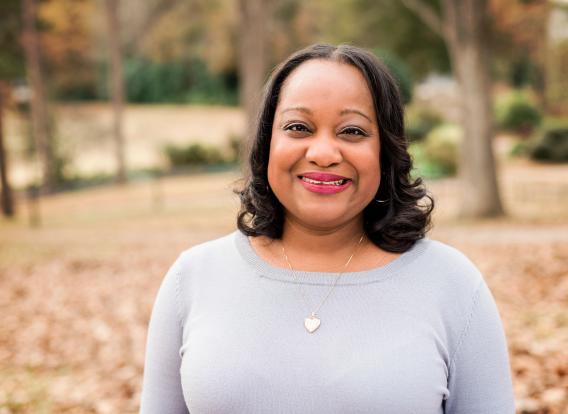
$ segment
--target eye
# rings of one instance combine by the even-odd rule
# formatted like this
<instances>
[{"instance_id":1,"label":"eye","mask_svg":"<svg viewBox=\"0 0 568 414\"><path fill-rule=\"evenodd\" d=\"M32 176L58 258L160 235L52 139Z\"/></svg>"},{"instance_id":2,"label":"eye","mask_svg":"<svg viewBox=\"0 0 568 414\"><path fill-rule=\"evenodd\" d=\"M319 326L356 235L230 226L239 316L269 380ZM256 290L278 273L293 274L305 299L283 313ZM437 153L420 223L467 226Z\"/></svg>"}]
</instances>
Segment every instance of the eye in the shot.
<instances>
[{"instance_id":1,"label":"eye","mask_svg":"<svg viewBox=\"0 0 568 414\"><path fill-rule=\"evenodd\" d=\"M306 125L298 123L293 123L295 124L290 124L284 127L285 132L286 131L299 132L309 132L309 130Z\"/></svg>"},{"instance_id":2,"label":"eye","mask_svg":"<svg viewBox=\"0 0 568 414\"><path fill-rule=\"evenodd\" d=\"M367 136L367 135L362 129L355 127L347 127L340 132L340 134L355 135L363 136Z\"/></svg>"}]
</instances>

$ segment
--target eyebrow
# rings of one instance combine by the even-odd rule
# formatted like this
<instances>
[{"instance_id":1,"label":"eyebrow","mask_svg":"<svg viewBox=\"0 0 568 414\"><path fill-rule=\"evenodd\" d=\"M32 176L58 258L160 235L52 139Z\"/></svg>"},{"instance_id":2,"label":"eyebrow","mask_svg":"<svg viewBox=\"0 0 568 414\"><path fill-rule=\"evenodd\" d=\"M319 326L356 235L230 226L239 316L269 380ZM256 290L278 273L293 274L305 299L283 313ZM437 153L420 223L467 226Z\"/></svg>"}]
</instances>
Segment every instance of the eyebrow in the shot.
<instances>
[{"instance_id":1,"label":"eyebrow","mask_svg":"<svg viewBox=\"0 0 568 414\"><path fill-rule=\"evenodd\" d=\"M283 113L290 111L298 111L303 112L309 115L313 115L310 109L309 109L305 107L290 107L280 112Z\"/></svg>"},{"instance_id":2,"label":"eyebrow","mask_svg":"<svg viewBox=\"0 0 568 414\"><path fill-rule=\"evenodd\" d=\"M372 123L372 120L368 116L361 112L357 110L353 109L345 109L341 111L340 110L339 116L342 116L348 114L358 114L364 117Z\"/></svg>"}]
</instances>

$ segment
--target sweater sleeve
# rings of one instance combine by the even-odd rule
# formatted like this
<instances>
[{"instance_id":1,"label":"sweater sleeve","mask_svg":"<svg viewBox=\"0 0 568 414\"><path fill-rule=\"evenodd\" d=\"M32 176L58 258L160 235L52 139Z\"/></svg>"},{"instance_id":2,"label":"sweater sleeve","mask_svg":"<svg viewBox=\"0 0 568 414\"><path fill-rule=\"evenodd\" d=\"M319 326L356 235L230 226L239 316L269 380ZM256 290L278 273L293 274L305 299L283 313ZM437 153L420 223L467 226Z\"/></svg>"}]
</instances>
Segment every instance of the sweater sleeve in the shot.
<instances>
[{"instance_id":1,"label":"sweater sleeve","mask_svg":"<svg viewBox=\"0 0 568 414\"><path fill-rule=\"evenodd\" d=\"M143 385L140 414L176 414L189 413L184 400L181 382L180 369L181 363L180 350L182 343L182 327L178 309L177 287L179 275L179 258L167 274L159 290L153 309L150 321L147 341Z\"/></svg>"},{"instance_id":2,"label":"sweater sleeve","mask_svg":"<svg viewBox=\"0 0 568 414\"><path fill-rule=\"evenodd\" d=\"M450 394L445 402L445 413L450 414L486 414L515 414L510 366L507 347L504 332L496 305L486 283L482 280L474 298L468 322L462 334L450 363L448 385Z\"/></svg>"}]
</instances>

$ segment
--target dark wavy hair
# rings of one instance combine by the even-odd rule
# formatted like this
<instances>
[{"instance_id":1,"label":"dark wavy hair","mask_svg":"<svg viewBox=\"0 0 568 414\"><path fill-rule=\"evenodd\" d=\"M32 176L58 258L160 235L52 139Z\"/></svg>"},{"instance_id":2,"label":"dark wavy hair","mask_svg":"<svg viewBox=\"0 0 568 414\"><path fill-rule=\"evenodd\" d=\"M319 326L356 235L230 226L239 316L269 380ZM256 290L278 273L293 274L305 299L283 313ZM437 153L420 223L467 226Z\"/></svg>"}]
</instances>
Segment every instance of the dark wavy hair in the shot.
<instances>
[{"instance_id":1,"label":"dark wavy hair","mask_svg":"<svg viewBox=\"0 0 568 414\"><path fill-rule=\"evenodd\" d=\"M256 123L251 129L245 146L246 158L242 188L234 190L240 196L241 206L237 222L239 230L249 237L265 236L278 240L282 235L284 220L284 212L281 204L269 187L267 175L273 121L283 84L292 71L305 62L312 59L320 59L348 64L360 70L366 80L373 98L379 130L380 144L380 161L382 176L375 200L389 200L385 203L372 201L364 210L365 231L372 242L382 249L391 252L404 252L411 248L417 240L422 239L430 227L431 215L434 206L433 199L428 195L421 178L414 180L409 175L414 165L407 150L404 125L404 109L397 84L385 65L371 53L351 45L316 44L294 53L274 69L264 89Z\"/></svg>"}]
</instances>

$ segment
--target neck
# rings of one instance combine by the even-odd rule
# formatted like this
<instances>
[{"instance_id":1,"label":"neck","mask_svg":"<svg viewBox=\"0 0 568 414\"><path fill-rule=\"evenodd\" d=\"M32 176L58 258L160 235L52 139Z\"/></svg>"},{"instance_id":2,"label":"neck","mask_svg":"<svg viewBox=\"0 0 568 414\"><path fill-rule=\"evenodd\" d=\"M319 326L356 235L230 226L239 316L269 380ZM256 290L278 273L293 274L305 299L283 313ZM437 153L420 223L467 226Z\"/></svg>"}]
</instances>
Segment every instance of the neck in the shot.
<instances>
[{"instance_id":1,"label":"neck","mask_svg":"<svg viewBox=\"0 0 568 414\"><path fill-rule=\"evenodd\" d=\"M282 242L293 267L306 269L314 267L320 268L325 262L331 270L327 271L335 271L344 265L356 247L364 232L363 216L359 215L348 222L335 227L319 228L309 227L300 222L287 217L284 224Z\"/></svg>"},{"instance_id":2,"label":"neck","mask_svg":"<svg viewBox=\"0 0 568 414\"><path fill-rule=\"evenodd\" d=\"M289 260L294 270L331 273L346 271L350 272L363 271L377 268L390 262L400 255L383 251L377 247L365 236L359 246L357 246L364 230L362 215L348 222L334 228L313 228L287 217L285 221L282 242ZM284 269L290 269L288 263L285 258L279 241L262 236L248 238L251 245L257 254L266 262L274 266ZM356 252L348 268L345 268L346 263L357 248Z\"/></svg>"}]
</instances>

